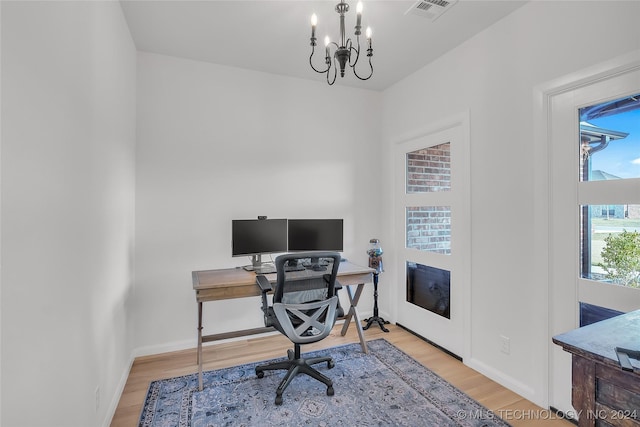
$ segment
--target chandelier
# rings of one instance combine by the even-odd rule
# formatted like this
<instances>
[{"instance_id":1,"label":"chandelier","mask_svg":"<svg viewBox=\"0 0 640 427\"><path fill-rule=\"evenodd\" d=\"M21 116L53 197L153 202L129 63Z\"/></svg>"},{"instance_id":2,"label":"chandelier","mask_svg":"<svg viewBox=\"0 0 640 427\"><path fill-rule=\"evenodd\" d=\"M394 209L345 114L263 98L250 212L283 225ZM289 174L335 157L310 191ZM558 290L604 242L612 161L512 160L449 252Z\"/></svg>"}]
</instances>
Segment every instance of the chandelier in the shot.
<instances>
[{"instance_id":1,"label":"chandelier","mask_svg":"<svg viewBox=\"0 0 640 427\"><path fill-rule=\"evenodd\" d=\"M328 36L325 37L325 62L326 68L322 70L317 69L313 64L313 56L315 52L316 43L316 39L315 35L317 22L317 15L314 13L311 18L312 29L310 41L311 40L312 51L309 60L312 69L318 73L325 73L328 85L334 85L337 75L337 69L339 65L341 78L344 77L347 64L351 67L355 76L361 80L368 80L373 75L373 67L371 61L373 54L371 38L371 30L368 26L366 30L366 36L368 43L367 55L370 69L369 75L365 77L360 76L356 70L356 65L360 57L360 38L361 32L362 2L358 2L356 8L356 24L355 28L356 44L355 48L351 39L345 37L345 13L349 11L349 5L343 0L334 7L336 11L340 16L340 35L339 44L335 42L331 42Z\"/></svg>"}]
</instances>

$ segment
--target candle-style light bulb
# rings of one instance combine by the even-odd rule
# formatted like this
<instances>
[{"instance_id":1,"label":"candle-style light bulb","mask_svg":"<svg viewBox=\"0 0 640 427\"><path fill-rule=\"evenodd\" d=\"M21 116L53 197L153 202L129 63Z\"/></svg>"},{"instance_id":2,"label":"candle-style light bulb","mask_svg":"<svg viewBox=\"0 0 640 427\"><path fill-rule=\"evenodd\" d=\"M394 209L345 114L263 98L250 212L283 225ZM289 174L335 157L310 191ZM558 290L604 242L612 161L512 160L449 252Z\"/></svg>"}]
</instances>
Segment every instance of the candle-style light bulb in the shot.
<instances>
[{"instance_id":1,"label":"candle-style light bulb","mask_svg":"<svg viewBox=\"0 0 640 427\"><path fill-rule=\"evenodd\" d=\"M370 27L367 27L366 32L366 37L368 41L368 49L371 50L372 48L372 42L371 40L372 32Z\"/></svg>"},{"instance_id":2,"label":"candle-style light bulb","mask_svg":"<svg viewBox=\"0 0 640 427\"><path fill-rule=\"evenodd\" d=\"M315 32L317 24L317 16L314 12L311 17L312 33L311 37L314 38L315 38Z\"/></svg>"},{"instance_id":3,"label":"candle-style light bulb","mask_svg":"<svg viewBox=\"0 0 640 427\"><path fill-rule=\"evenodd\" d=\"M361 1L360 0L357 4L356 8L357 18L356 28L359 29L361 25L361 19L362 15L363 5Z\"/></svg>"},{"instance_id":4,"label":"candle-style light bulb","mask_svg":"<svg viewBox=\"0 0 640 427\"><path fill-rule=\"evenodd\" d=\"M326 36L325 36L324 40L326 51L326 57L328 58L330 55L330 48L329 50L330 39L328 35Z\"/></svg>"}]
</instances>

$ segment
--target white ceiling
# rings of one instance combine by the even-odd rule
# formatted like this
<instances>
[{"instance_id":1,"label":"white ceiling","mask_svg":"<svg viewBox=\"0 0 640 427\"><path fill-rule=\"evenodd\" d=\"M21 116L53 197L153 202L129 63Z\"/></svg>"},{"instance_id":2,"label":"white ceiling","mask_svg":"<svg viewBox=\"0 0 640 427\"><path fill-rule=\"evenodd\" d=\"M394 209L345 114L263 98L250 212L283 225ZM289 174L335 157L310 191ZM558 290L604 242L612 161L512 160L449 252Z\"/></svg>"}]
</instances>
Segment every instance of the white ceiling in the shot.
<instances>
[{"instance_id":1,"label":"white ceiling","mask_svg":"<svg viewBox=\"0 0 640 427\"><path fill-rule=\"evenodd\" d=\"M280 0L210 0L206 1L174 0L120 0L133 38L138 50L197 60L317 81L324 81L326 77L313 71L309 65L311 24L310 17L314 12L318 15L317 35L319 47L315 51L323 56L323 39L327 34L335 41L338 37L338 15L333 8L340 1ZM379 90L383 90L406 77L523 5L525 1L503 0L460 0L434 22L420 16L404 14L417 2L413 0L364 0L362 24L372 28L374 76L368 81L359 81L349 70L342 79L338 76L336 84ZM345 19L347 36L352 36L355 23L355 0L350 0L350 10ZM323 65L323 57L313 57L318 68ZM366 75L369 70L364 62L361 74Z\"/></svg>"}]
</instances>

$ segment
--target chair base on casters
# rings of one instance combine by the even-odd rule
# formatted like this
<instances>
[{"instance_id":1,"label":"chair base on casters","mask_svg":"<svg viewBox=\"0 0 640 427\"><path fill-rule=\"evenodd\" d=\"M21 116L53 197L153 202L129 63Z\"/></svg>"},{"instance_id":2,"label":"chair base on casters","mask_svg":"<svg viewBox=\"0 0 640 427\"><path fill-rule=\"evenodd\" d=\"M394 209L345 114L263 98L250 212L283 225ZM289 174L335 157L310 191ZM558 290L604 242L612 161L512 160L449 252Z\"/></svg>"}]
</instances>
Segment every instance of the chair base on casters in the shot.
<instances>
[{"instance_id":1,"label":"chair base on casters","mask_svg":"<svg viewBox=\"0 0 640 427\"><path fill-rule=\"evenodd\" d=\"M294 351L288 349L288 360L265 365L260 365L255 368L256 375L260 378L264 378L264 371L271 370L287 370L287 373L280 383L276 391L275 405L281 405L283 401L282 396L284 391L296 375L304 373L323 383L328 387L326 393L329 397L334 395L334 390L332 380L315 369L311 366L316 364L326 362L329 369L333 368L336 365L331 357L302 358L300 354L300 345L295 343Z\"/></svg>"}]
</instances>

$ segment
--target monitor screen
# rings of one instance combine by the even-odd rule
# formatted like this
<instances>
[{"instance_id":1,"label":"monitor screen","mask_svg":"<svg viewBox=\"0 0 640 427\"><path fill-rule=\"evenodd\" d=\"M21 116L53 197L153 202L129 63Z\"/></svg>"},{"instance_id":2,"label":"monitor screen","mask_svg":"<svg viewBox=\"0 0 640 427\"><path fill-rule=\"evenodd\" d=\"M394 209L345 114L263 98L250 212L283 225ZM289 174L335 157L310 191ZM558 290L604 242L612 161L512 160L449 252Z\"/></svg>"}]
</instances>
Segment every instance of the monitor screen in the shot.
<instances>
[{"instance_id":1,"label":"monitor screen","mask_svg":"<svg viewBox=\"0 0 640 427\"><path fill-rule=\"evenodd\" d=\"M343 251L343 219L288 219L288 251Z\"/></svg>"},{"instance_id":2,"label":"monitor screen","mask_svg":"<svg viewBox=\"0 0 640 427\"><path fill-rule=\"evenodd\" d=\"M287 252L287 219L252 219L250 220L232 220L232 256L257 255L264 253Z\"/></svg>"}]
</instances>

